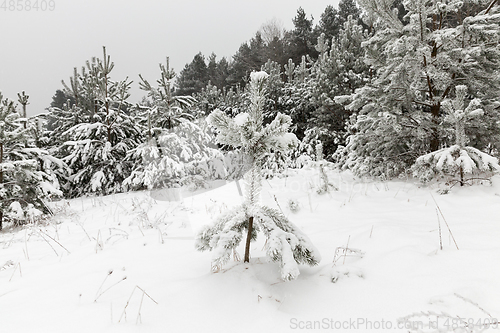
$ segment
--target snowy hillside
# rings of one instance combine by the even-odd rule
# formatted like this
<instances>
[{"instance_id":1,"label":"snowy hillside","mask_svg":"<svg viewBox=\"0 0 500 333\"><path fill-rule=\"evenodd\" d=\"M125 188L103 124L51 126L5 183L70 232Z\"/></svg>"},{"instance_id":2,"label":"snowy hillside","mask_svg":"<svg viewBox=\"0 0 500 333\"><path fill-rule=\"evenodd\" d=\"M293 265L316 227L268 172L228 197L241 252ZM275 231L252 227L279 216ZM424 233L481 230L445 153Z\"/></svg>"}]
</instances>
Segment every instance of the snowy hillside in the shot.
<instances>
[{"instance_id":1,"label":"snowy hillside","mask_svg":"<svg viewBox=\"0 0 500 333\"><path fill-rule=\"evenodd\" d=\"M319 250L323 259L317 267L300 266L300 276L292 282L282 282L278 265L265 261L265 238L252 244L250 265L232 260L218 272L211 272L211 252L197 252L193 246L196 232L222 212L242 201L235 183L212 183L212 189L198 192L168 190L149 192L133 192L102 197L82 198L54 203L56 215L44 225L0 232L0 332L291 332L295 331L390 332L433 332L436 320L443 331L458 331L470 322L469 331L479 332L480 326L500 318L500 176L494 176L492 185L453 188L447 195L440 195L435 187L422 187L409 181L359 183L348 173L329 172L329 179L339 190L319 195L315 190L320 181L317 169L288 170L290 177L263 182L262 203L280 210L307 235ZM290 211L297 202L298 212Z\"/></svg>"}]
</instances>

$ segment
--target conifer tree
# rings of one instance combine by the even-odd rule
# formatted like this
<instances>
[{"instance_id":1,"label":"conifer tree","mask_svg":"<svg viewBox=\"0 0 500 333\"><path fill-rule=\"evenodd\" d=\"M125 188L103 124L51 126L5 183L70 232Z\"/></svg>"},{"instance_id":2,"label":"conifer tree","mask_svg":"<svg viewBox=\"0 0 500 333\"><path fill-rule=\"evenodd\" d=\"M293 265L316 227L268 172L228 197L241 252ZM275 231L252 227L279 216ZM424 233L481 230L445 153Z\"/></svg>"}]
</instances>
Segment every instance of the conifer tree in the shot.
<instances>
[{"instance_id":1,"label":"conifer tree","mask_svg":"<svg viewBox=\"0 0 500 333\"><path fill-rule=\"evenodd\" d=\"M285 72L287 77L287 81L283 88L282 103L284 106L284 112L290 116L294 125L293 124L292 130L299 140L303 140L309 125L309 121L314 110L314 106L311 102L311 68L314 63L310 58L304 56L299 64L297 65L290 59L288 63L285 67Z\"/></svg>"},{"instance_id":2,"label":"conifer tree","mask_svg":"<svg viewBox=\"0 0 500 333\"><path fill-rule=\"evenodd\" d=\"M356 5L356 1L354 0L341 0L339 1L338 10L338 19L340 28L344 27L345 22L349 21L349 17L357 23L362 23L360 22L359 21L360 15L360 11Z\"/></svg>"},{"instance_id":3,"label":"conifer tree","mask_svg":"<svg viewBox=\"0 0 500 333\"><path fill-rule=\"evenodd\" d=\"M50 135L55 154L68 164L72 171L63 187L71 197L94 193L107 194L122 191L122 182L130 174L132 166L130 162L124 159L127 153L138 145L140 141L140 132L131 116L125 111L131 107L127 101L131 84L127 79L120 81L112 80L110 74L115 66L103 46L103 59L95 58L87 62L80 74L75 70L74 76L70 80L70 86L65 85L66 94L74 96L75 102L71 107L67 105L62 108L49 108L49 121L56 125Z\"/></svg>"},{"instance_id":4,"label":"conifer tree","mask_svg":"<svg viewBox=\"0 0 500 333\"><path fill-rule=\"evenodd\" d=\"M21 115L24 129L28 128L27 127L27 105L29 104L28 99L29 101L29 97L23 90L21 94L18 93L18 99L19 105L20 103L22 107L22 111Z\"/></svg>"},{"instance_id":5,"label":"conifer tree","mask_svg":"<svg viewBox=\"0 0 500 333\"><path fill-rule=\"evenodd\" d=\"M262 66L261 70L269 74L269 77L267 78L266 95L266 99L264 109L264 123L267 123L276 117L277 113L284 111L284 106L282 102L282 94L284 86L284 82L282 80L282 73L280 64L276 62L270 60Z\"/></svg>"},{"instance_id":6,"label":"conifer tree","mask_svg":"<svg viewBox=\"0 0 500 333\"><path fill-rule=\"evenodd\" d=\"M140 75L141 82L139 84L141 90L146 91L151 106L139 107L139 115L144 118L142 122L146 121L148 129L148 138L150 139L154 136L154 132L163 129L172 129L176 126L181 123L181 119L193 120L193 116L185 111L193 105L196 100L192 96L173 95L173 80L176 76L174 70L170 68L168 56L166 60L166 65L159 63L161 77L157 81L158 86L154 87ZM150 126L157 126L157 129Z\"/></svg>"},{"instance_id":7,"label":"conifer tree","mask_svg":"<svg viewBox=\"0 0 500 333\"><path fill-rule=\"evenodd\" d=\"M183 70L181 71L177 80L177 89L176 94L181 95L191 95L197 92L200 92L202 88L206 86L209 80L207 64L206 65L205 58L201 52L195 56L190 64L186 64Z\"/></svg>"},{"instance_id":8,"label":"conifer tree","mask_svg":"<svg viewBox=\"0 0 500 333\"><path fill-rule=\"evenodd\" d=\"M196 102L194 108L201 111L203 114L207 115L216 109L223 111L229 115L233 114L237 114L245 103L240 86L237 86L229 88L225 87L221 89L209 83L201 92L195 95Z\"/></svg>"},{"instance_id":9,"label":"conifer tree","mask_svg":"<svg viewBox=\"0 0 500 333\"><path fill-rule=\"evenodd\" d=\"M228 82L231 86L235 86L239 85L243 87L247 84L249 75L253 71L259 70L267 61L265 49L266 47L265 43L260 32L257 32L251 40L242 44L235 55L233 56L233 60L230 67L230 75L228 78Z\"/></svg>"},{"instance_id":10,"label":"conifer tree","mask_svg":"<svg viewBox=\"0 0 500 333\"><path fill-rule=\"evenodd\" d=\"M481 101L478 99L473 99L466 107L465 102L468 88L464 85L460 85L456 87L455 98L443 101L442 105L447 115L445 120L454 126L455 130L455 145L427 154L418 158L413 168L414 176L418 177L421 181L426 182L436 177L442 177L446 175L454 176L459 175L459 182L462 187L466 184L465 174L471 174L481 172L489 172L500 171L500 167L497 159L473 147L466 146L468 140L465 130L467 124L472 118L483 116L484 112L480 107Z\"/></svg>"},{"instance_id":11,"label":"conifer tree","mask_svg":"<svg viewBox=\"0 0 500 333\"><path fill-rule=\"evenodd\" d=\"M292 20L295 28L291 31L290 40L290 46L289 57L293 59L294 62L298 63L303 56L309 56L313 58L317 58L317 52L314 47L315 39L313 31L313 18L308 19L307 15L301 6L297 11L296 16Z\"/></svg>"},{"instance_id":12,"label":"conifer tree","mask_svg":"<svg viewBox=\"0 0 500 333\"><path fill-rule=\"evenodd\" d=\"M63 90L59 89L57 89L53 97L51 102L50 107L54 107L63 108L65 104L69 104L69 106L75 104L75 101L73 96L67 96Z\"/></svg>"},{"instance_id":13,"label":"conifer tree","mask_svg":"<svg viewBox=\"0 0 500 333\"><path fill-rule=\"evenodd\" d=\"M309 122L306 139L310 144L318 140L322 142L326 159L331 160L333 154L339 145L345 145L348 122L352 114L351 110L346 110L342 105L335 102L337 96L354 93L355 89L362 87L369 79L368 67L363 61L364 52L361 45L367 39L361 27L353 17L349 16L336 37L331 40L331 47L325 35L321 35L316 46L319 55L311 70L310 84L311 94L310 103L315 107Z\"/></svg>"},{"instance_id":14,"label":"conifer tree","mask_svg":"<svg viewBox=\"0 0 500 333\"><path fill-rule=\"evenodd\" d=\"M341 26L339 19L338 11L332 5L328 5L323 12L320 17L318 24L315 29L316 34L319 36L324 33L326 41L331 41L332 39L337 37Z\"/></svg>"},{"instance_id":15,"label":"conifer tree","mask_svg":"<svg viewBox=\"0 0 500 333\"><path fill-rule=\"evenodd\" d=\"M296 136L288 132L291 122L291 118L281 113L268 125L263 125L266 82L268 74L264 72L252 72L249 90L250 100L250 107L248 111L239 114L234 119L230 118L222 111L216 110L208 118L209 123L217 129L218 134L217 139L219 143L242 148L246 155L249 166L249 170L245 175L246 190L244 203L222 215L210 226L204 227L198 234L196 244L197 249L201 251L210 250L214 251L213 265L219 268L228 260L231 254L242 240L242 234L246 230L246 240L244 261L249 263L250 253L250 242L256 239L258 230L262 231L267 237L267 255L271 260L280 264L281 270L281 275L284 280L291 280L299 276L298 263L306 263L310 265L316 265L320 260L320 256L307 237L303 234L279 211L260 205L261 175L261 166L266 155L272 151L286 152L292 145L296 144Z\"/></svg>"},{"instance_id":16,"label":"conifer tree","mask_svg":"<svg viewBox=\"0 0 500 333\"><path fill-rule=\"evenodd\" d=\"M360 5L376 20L372 23L376 33L363 45L366 49L365 61L371 66L372 80L353 94L349 109L360 114L354 122L347 150L349 165L368 175L376 168L381 176L396 176L410 167L418 156L430 151L436 151L447 143L447 129L443 127L444 112L442 102L453 95L456 85L466 85L471 98L480 98L486 110L490 110L493 102L498 99L500 52L497 46L500 38L498 6L493 6L489 11L462 13L463 6L470 6L470 1L447 1L403 0L409 22L403 22L399 19L398 12L393 10L393 1L377 0L360 0Z\"/></svg>"},{"instance_id":17,"label":"conifer tree","mask_svg":"<svg viewBox=\"0 0 500 333\"><path fill-rule=\"evenodd\" d=\"M46 151L34 146L29 134L30 130L27 118L21 116L17 111L13 101L6 99L0 93L0 231L4 221L17 225L29 222L33 222L35 218L45 213L51 212L44 201L51 197L62 194L58 189L57 179L50 174L51 164L62 164L59 160L49 155ZM21 112L25 115L28 96L23 92L20 96L23 108ZM47 170L43 171L40 165Z\"/></svg>"},{"instance_id":18,"label":"conifer tree","mask_svg":"<svg viewBox=\"0 0 500 333\"><path fill-rule=\"evenodd\" d=\"M138 124L145 128L147 135L143 138L143 142L136 148L129 151L127 158L134 166L132 173L124 180L124 185L132 189L173 187L187 184L195 180L201 182L206 178L212 176L220 176L223 172L209 162L217 159L214 155L220 155L216 150L209 147L213 139L204 129L193 122L194 116L187 111L196 101L192 96L172 95L172 82L175 77L175 73L169 66L169 57L166 65L160 64L160 77L157 81L158 86L154 87L140 75L141 80L140 88L148 93L147 105L138 105L134 112Z\"/></svg>"}]
</instances>

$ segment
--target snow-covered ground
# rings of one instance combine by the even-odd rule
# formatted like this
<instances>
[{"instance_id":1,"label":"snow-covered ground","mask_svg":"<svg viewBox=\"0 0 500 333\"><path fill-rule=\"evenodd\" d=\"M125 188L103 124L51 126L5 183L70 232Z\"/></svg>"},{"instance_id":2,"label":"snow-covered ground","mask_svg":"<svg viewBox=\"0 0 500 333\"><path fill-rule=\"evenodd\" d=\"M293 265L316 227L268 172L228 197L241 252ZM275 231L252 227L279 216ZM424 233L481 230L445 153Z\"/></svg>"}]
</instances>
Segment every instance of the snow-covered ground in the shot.
<instances>
[{"instance_id":1,"label":"snow-covered ground","mask_svg":"<svg viewBox=\"0 0 500 333\"><path fill-rule=\"evenodd\" d=\"M211 253L194 250L194 239L198 229L226 209L242 201L235 183L213 183L213 189L207 191L174 193L174 191L138 192L95 198L83 198L55 203L56 215L44 225L0 232L0 332L292 332L296 331L383 332L414 332L418 328L430 333L437 322L440 329L457 332L469 321L475 324L469 328L479 332L478 326L500 317L500 176L494 176L492 185L465 187L455 186L447 195L440 195L435 187L423 187L410 181L358 182L346 173L329 172L329 179L340 190L320 195L314 190L319 180L318 170L289 170L291 177L264 181L262 203L282 210L311 240L324 258L318 267L302 266L299 278L290 282L281 282L278 265L266 261L262 236L252 246L250 264L232 260L218 272L211 272ZM296 213L289 211L290 198L298 203L300 210Z\"/></svg>"}]
</instances>

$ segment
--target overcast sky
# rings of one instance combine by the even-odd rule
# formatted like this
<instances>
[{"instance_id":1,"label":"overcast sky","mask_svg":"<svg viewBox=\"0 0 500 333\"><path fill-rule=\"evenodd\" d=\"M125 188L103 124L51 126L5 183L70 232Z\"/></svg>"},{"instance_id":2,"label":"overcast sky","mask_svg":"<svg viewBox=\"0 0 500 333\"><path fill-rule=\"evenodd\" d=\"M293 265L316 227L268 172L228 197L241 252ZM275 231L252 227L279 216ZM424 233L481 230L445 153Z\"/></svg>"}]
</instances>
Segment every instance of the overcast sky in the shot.
<instances>
[{"instance_id":1,"label":"overcast sky","mask_svg":"<svg viewBox=\"0 0 500 333\"><path fill-rule=\"evenodd\" d=\"M287 29L293 28L292 19L301 6L309 16L313 15L315 25L321 14L329 3L337 8L338 0L179 0L145 0L141 1L117 0L53 0L54 10L50 11L48 6L44 12L41 5L49 4L49 0L38 0L39 10L23 8L19 10L11 8L0 8L0 90L5 97L17 100L17 92L24 90L30 95L29 115L40 113L49 105L56 90L62 88L61 80L68 82L74 67L80 67L93 56L102 56L102 46L105 45L115 66L111 75L114 80L121 80L127 76L134 81L130 102L139 101L143 94L138 88L138 73L153 83L159 76L158 63L163 62L168 55L171 65L178 74L200 50L207 58L213 51L219 60L222 56L231 57L243 42L248 41L264 23L274 18L279 19ZM28 3L24 0L18 0L24 8ZM33 5L36 0L30 0Z\"/></svg>"}]
</instances>

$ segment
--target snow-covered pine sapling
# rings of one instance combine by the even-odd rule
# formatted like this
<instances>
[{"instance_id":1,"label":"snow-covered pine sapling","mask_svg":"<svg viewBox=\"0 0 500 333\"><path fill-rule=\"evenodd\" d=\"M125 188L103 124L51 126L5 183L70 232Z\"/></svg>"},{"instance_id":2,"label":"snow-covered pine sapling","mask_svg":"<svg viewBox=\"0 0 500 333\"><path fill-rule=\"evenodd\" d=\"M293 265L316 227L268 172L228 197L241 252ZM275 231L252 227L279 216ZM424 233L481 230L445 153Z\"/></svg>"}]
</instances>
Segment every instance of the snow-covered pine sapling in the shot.
<instances>
[{"instance_id":1,"label":"snow-covered pine sapling","mask_svg":"<svg viewBox=\"0 0 500 333\"><path fill-rule=\"evenodd\" d=\"M329 183L329 180L325 170L325 166L326 162L324 159L323 148L322 142L318 142L320 143L317 143L315 148L316 152L316 164L318 165L320 178L320 182L319 186L316 190L318 194L322 194L330 192L330 188L335 188L333 189L337 190L333 185Z\"/></svg>"},{"instance_id":2,"label":"snow-covered pine sapling","mask_svg":"<svg viewBox=\"0 0 500 333\"><path fill-rule=\"evenodd\" d=\"M29 96L30 95L26 95L25 91L21 91L23 92L20 95L18 92L18 101L22 106L22 112L21 116L23 119L22 121L24 129L28 128L27 127L27 112L26 110L28 102Z\"/></svg>"},{"instance_id":3,"label":"snow-covered pine sapling","mask_svg":"<svg viewBox=\"0 0 500 333\"><path fill-rule=\"evenodd\" d=\"M496 158L485 153L473 147L467 146L468 139L465 133L465 126L467 122L474 117L482 116L484 113L480 107L481 101L478 99L473 99L466 107L465 102L468 87L464 85L456 86L456 96L453 100L449 99L443 101L442 106L447 115L445 120L455 126L455 145L432 152L418 158L412 168L414 176L425 182L429 181L437 176L449 175L454 176L459 175L459 182L462 187L466 183L465 174L471 174L475 172L491 172L500 171L500 167Z\"/></svg>"},{"instance_id":4,"label":"snow-covered pine sapling","mask_svg":"<svg viewBox=\"0 0 500 333\"><path fill-rule=\"evenodd\" d=\"M288 207L291 212L296 213L300 210L300 206L298 201L295 199L290 198L288 202Z\"/></svg>"},{"instance_id":5,"label":"snow-covered pine sapling","mask_svg":"<svg viewBox=\"0 0 500 333\"><path fill-rule=\"evenodd\" d=\"M38 168L37 160L45 160L54 163L62 163L57 159L49 156L48 152L34 146L29 134L29 130L25 126L27 119L21 117L15 106L14 101L4 98L0 92L0 231L4 222L9 222L14 225L18 225L32 222L43 214L50 214L51 210L44 202L52 196L57 196L63 194L57 189L58 184L48 173ZM27 104L28 96L23 93L20 97L20 102Z\"/></svg>"},{"instance_id":6,"label":"snow-covered pine sapling","mask_svg":"<svg viewBox=\"0 0 500 333\"><path fill-rule=\"evenodd\" d=\"M176 74L170 66L168 56L165 64L159 64L161 77L157 81L157 86L154 86L141 75L140 89L147 92L147 97L134 110L135 119L138 124L147 130L147 136L144 137L145 141L136 148L128 153L127 160L135 166L129 177L124 180L123 185L130 189L175 187L190 184L194 189L206 186L206 178L211 176L220 177L223 172L222 162L212 168L222 158L222 154L216 150L211 148L212 136L206 131L202 123L194 121L194 116L188 111L196 101L192 96L173 96L172 91L173 84Z\"/></svg>"},{"instance_id":7,"label":"snow-covered pine sapling","mask_svg":"<svg viewBox=\"0 0 500 333\"><path fill-rule=\"evenodd\" d=\"M131 105L127 100L130 96L129 92L132 82L126 78L122 81L115 81L110 78L114 65L103 46L103 59L93 57L79 73L75 71L75 75L71 80L71 86L65 85L65 96L75 96L76 101L73 106L68 105L62 109L54 107L49 109L48 117L52 130L49 135L50 144L55 156L61 158L69 168L69 175L61 177L66 194L71 197L75 197L90 194L108 194L123 191L123 181L131 174L132 164L126 158L128 152L136 148L140 142L141 130L130 114Z\"/></svg>"},{"instance_id":8,"label":"snow-covered pine sapling","mask_svg":"<svg viewBox=\"0 0 500 333\"><path fill-rule=\"evenodd\" d=\"M214 251L213 267L220 267L229 260L233 251L241 242L245 230L247 234L244 261L249 263L250 251L250 241L256 239L258 231L262 231L267 238L266 247L266 253L270 260L279 263L281 268L281 275L284 280L294 280L299 274L298 263L317 265L321 259L318 252L307 237L281 213L277 210L260 205L260 192L262 184L261 173L263 160L270 152L279 152L284 153L298 143L295 135L288 132L291 124L291 118L286 115L279 113L270 124L263 126L263 108L265 100L265 88L268 75L264 72L252 72L250 78L249 92L250 98L250 106L248 112L238 114L234 119L229 117L222 111L216 110L209 115L208 121L218 132L217 139L219 143L243 149L250 167L244 177L246 188L243 204L232 209L218 217L212 225L204 227L197 236L196 248L201 251L210 250Z\"/></svg>"}]
</instances>

